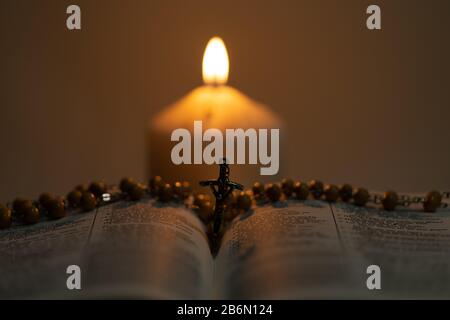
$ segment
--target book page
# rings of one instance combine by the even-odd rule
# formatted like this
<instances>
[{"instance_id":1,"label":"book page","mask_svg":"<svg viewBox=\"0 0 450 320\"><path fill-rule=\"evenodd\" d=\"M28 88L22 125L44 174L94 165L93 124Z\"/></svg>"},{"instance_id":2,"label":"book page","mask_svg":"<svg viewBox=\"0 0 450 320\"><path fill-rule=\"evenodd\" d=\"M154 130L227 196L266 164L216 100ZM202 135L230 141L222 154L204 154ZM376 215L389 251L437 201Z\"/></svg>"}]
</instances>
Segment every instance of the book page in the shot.
<instances>
[{"instance_id":1,"label":"book page","mask_svg":"<svg viewBox=\"0 0 450 320\"><path fill-rule=\"evenodd\" d=\"M252 212L238 218L225 234L216 262L217 293L222 293L222 298L245 298L275 299L336 297L344 287L342 283L347 283L347 273L342 263L343 252L330 206L326 203L312 200L304 202L289 201L285 206L279 204L275 206L269 205L258 207Z\"/></svg>"},{"instance_id":2,"label":"book page","mask_svg":"<svg viewBox=\"0 0 450 320\"><path fill-rule=\"evenodd\" d=\"M331 205L325 202L315 201L298 202L293 200L287 202L285 207L267 205L255 208L254 212L235 221L225 235L216 263L218 292L223 292L223 298L394 298L450 298L450 209L441 209L436 213L426 213L409 209L400 209L394 212L387 212L378 208L361 208L341 203ZM367 286L367 268L371 265L378 265L381 271L381 290L369 290Z\"/></svg>"},{"instance_id":3,"label":"book page","mask_svg":"<svg viewBox=\"0 0 450 320\"><path fill-rule=\"evenodd\" d=\"M434 298L439 299L450 299L450 209L440 209L435 213L422 212L418 206L414 210L403 208L393 212L384 211L377 208L369 207L361 208L342 203L332 204L332 209L336 218L341 241L345 249L349 267L360 285L359 292L367 297L383 298L422 299ZM370 265L380 266L382 278L380 290L367 291L366 286L367 273L366 268Z\"/></svg>"},{"instance_id":4,"label":"book page","mask_svg":"<svg viewBox=\"0 0 450 320\"><path fill-rule=\"evenodd\" d=\"M71 298L77 293L67 289L66 282L68 275L65 271L69 265L80 265L82 252L87 243L94 219L95 212L81 214L74 214L63 219L55 221L47 221L29 226L14 226L8 229L0 230L0 275L0 298L8 299L39 298Z\"/></svg>"},{"instance_id":5,"label":"book page","mask_svg":"<svg viewBox=\"0 0 450 320\"><path fill-rule=\"evenodd\" d=\"M152 200L144 200L136 203L126 202L120 202L103 207L98 210L91 238L84 256L87 273L86 289L89 297L112 297L190 299L206 298L210 296L212 284L213 261L206 236L204 226L192 212L180 206L170 205L164 206Z\"/></svg>"},{"instance_id":6,"label":"book page","mask_svg":"<svg viewBox=\"0 0 450 320\"><path fill-rule=\"evenodd\" d=\"M209 297L211 291L213 264L203 225L193 213L181 206L162 206L151 200L144 200L140 202L119 202L101 207L95 211L84 213L74 212L62 219L55 221L46 221L30 226L14 226L5 230L0 230L0 271L2 275L0 279L0 298L7 298L134 298L181 298L192 299ZM68 276L66 270L69 265L78 265L81 269L81 290L68 290L66 283Z\"/></svg>"}]
</instances>

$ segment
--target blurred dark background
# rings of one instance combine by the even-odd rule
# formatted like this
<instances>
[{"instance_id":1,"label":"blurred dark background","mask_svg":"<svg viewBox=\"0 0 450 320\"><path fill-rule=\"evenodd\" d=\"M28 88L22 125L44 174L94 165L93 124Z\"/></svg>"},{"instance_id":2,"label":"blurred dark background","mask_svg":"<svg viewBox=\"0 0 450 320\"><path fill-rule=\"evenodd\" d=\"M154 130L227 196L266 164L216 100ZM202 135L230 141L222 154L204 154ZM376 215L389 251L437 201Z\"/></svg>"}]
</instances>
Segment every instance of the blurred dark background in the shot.
<instances>
[{"instance_id":1,"label":"blurred dark background","mask_svg":"<svg viewBox=\"0 0 450 320\"><path fill-rule=\"evenodd\" d=\"M347 1L329 0L236 0L218 1L202 0L114 1L0 0L0 148L0 201L7 201L16 196L35 197L43 191L64 194L76 184L98 179L116 183L123 175L146 179L146 127L151 116L201 83L201 62L206 43L214 35L222 36L227 46L231 60L229 83L253 98L270 106L285 119L289 133L289 159L280 159L283 170L290 176L304 179L317 178L336 183L346 182L381 190L392 188L402 191L426 191L432 188L445 189L450 187L450 107L450 69L449 20L450 4L448 0ZM366 30L366 7L376 3L382 8L382 31ZM66 30L66 7L77 3L82 9L82 31Z\"/></svg>"}]
</instances>

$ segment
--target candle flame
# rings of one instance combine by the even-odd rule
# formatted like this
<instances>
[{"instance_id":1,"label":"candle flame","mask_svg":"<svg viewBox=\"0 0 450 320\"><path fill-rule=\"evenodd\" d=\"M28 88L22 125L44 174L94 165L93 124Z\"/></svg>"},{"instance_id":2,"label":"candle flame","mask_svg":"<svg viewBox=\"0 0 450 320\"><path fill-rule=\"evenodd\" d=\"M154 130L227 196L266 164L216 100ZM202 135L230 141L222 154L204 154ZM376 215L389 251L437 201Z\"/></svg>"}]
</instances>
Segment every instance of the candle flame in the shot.
<instances>
[{"instance_id":1,"label":"candle flame","mask_svg":"<svg viewBox=\"0 0 450 320\"><path fill-rule=\"evenodd\" d=\"M203 79L206 84L217 85L221 85L226 84L228 79L229 67L229 61L227 51L224 43L222 39L218 37L214 37L208 42L203 58Z\"/></svg>"}]
</instances>

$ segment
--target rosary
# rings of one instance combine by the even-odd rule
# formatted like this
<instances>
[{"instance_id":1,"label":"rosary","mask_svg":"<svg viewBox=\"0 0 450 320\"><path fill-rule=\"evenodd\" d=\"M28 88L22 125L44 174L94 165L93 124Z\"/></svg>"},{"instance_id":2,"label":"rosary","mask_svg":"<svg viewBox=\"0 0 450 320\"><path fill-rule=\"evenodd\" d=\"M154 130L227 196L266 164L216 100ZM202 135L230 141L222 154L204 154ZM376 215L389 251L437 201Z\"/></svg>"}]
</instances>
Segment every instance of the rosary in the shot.
<instances>
[{"instance_id":1,"label":"rosary","mask_svg":"<svg viewBox=\"0 0 450 320\"><path fill-rule=\"evenodd\" d=\"M224 158L219 166L220 170L218 180L201 181L200 186L210 186L216 201L214 206L209 195L205 193L192 192L189 182L176 182L172 184L163 181L159 175L150 179L147 185L137 182L130 178L123 178L118 185L109 186L102 182L92 182L89 186L83 185L76 186L65 198L52 196L48 193L44 193L35 201L17 197L11 204L4 205L0 203L0 229L9 228L13 223L29 225L38 223L43 215L50 220L59 219L67 215L67 211L80 212L88 212L107 204L119 201L138 201L145 198L153 198L162 203L175 202L183 204L188 208L192 209L208 228L208 232L215 240L224 228L224 224L231 222L236 216L250 210L253 204L259 205L281 201L290 200L304 201L310 198L317 200L324 200L331 203L340 201L364 208L370 202L380 206L387 211L393 211L399 206L408 207L412 204L420 204L425 212L434 212L439 208L445 208L449 205L442 198L450 198L450 192L431 191L424 196L413 196L399 195L394 191L388 191L383 194L372 194L365 188L354 188L348 184L339 186L331 184L324 185L321 181L313 180L307 183L285 178L281 183L270 183L266 185L255 182L250 190L243 191L243 185L229 180L230 169Z\"/></svg>"},{"instance_id":2,"label":"rosary","mask_svg":"<svg viewBox=\"0 0 450 320\"><path fill-rule=\"evenodd\" d=\"M213 180L201 181L200 184L202 186L210 186L214 195L216 199L214 214L213 235L217 236L221 226L223 213L225 209L225 202L228 198L231 193L236 189L243 190L243 185L233 182L229 181L229 167L227 163L224 157L220 166L220 172L218 180Z\"/></svg>"}]
</instances>

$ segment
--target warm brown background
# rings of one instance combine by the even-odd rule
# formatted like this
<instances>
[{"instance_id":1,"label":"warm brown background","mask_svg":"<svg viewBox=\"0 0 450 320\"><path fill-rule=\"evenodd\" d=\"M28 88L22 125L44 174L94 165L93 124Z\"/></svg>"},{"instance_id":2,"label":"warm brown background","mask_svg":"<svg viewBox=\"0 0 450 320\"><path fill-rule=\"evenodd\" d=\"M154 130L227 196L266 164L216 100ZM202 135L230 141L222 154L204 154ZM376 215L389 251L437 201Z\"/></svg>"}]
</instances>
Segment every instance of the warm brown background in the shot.
<instances>
[{"instance_id":1,"label":"warm brown background","mask_svg":"<svg viewBox=\"0 0 450 320\"><path fill-rule=\"evenodd\" d=\"M284 158L280 162L291 176L307 179L315 177L338 183L345 182L377 189L393 188L406 191L450 188L450 63L449 26L450 0L418 1L405 0L389 1L276 0L104 1L36 1L0 0L0 201L7 201L18 195L35 197L42 191L65 193L77 183L98 179L114 182L126 174L142 179L146 176L145 161L145 127L150 116L201 83L201 59L206 42L212 35L220 35L226 41L231 61L230 83L252 97L271 106L286 119L290 136L290 167ZM365 28L365 10L369 4L379 4L382 9L382 31L370 31ZM70 4L80 4L82 11L82 31L67 31L65 8Z\"/></svg>"}]
</instances>

